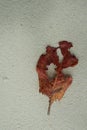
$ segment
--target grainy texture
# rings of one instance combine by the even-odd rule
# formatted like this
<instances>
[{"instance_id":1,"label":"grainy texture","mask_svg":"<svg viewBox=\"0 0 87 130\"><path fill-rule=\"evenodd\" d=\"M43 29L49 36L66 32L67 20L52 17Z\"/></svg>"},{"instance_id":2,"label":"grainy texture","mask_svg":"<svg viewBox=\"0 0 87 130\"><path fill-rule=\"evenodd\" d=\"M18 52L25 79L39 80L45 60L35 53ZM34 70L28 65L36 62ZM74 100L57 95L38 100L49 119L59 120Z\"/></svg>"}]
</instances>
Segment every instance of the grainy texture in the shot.
<instances>
[{"instance_id":1,"label":"grainy texture","mask_svg":"<svg viewBox=\"0 0 87 130\"><path fill-rule=\"evenodd\" d=\"M59 47L55 47L47 46L46 49L46 54L42 54L39 59L37 63L36 68L38 74L39 82L39 92L41 92L43 94L48 96L49 97L49 101L48 114L50 114L50 108L53 102L57 100L57 99L60 100L63 96L65 92L72 82L72 77L69 75L68 74L66 75L62 72L63 70L64 69L68 67L72 67L76 65L77 63L78 65L78 60L75 55L71 54L70 50L68 50L72 47L73 47L72 43L67 41L63 41L59 42ZM55 70L56 70L56 74L51 80L47 74L48 67L46 66L49 65L52 63L57 66L56 67ZM59 56L57 54L57 50L60 49L63 56L63 58L61 62L59 60Z\"/></svg>"},{"instance_id":2,"label":"grainy texture","mask_svg":"<svg viewBox=\"0 0 87 130\"><path fill-rule=\"evenodd\" d=\"M87 78L86 80L87 74L87 15L87 0L0 0L0 130L87 130ZM56 42L66 39L72 41L74 46L70 51L75 54L79 59L79 65L73 68L69 68L64 71L70 73L73 77L73 82L61 101L62 102L55 102L51 108L51 114L47 117L48 97L38 93L38 89L37 74L35 68L37 61L39 57L45 49L46 45L50 43L51 46L57 46Z\"/></svg>"}]
</instances>

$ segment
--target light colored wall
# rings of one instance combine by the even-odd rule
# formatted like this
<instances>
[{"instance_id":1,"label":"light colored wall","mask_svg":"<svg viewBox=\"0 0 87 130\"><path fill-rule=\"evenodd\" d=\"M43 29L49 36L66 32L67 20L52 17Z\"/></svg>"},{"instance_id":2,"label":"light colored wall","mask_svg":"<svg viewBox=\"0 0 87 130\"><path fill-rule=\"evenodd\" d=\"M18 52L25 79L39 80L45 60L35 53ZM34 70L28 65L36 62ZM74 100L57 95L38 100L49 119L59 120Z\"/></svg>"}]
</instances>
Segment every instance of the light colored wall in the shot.
<instances>
[{"instance_id":1,"label":"light colored wall","mask_svg":"<svg viewBox=\"0 0 87 130\"><path fill-rule=\"evenodd\" d=\"M0 0L0 130L87 130L87 70L87 0ZM44 96L38 92L38 78L35 69L36 63L40 55L45 51L45 47L49 44L57 47L57 42L61 40L67 40L73 42L74 48L72 48L72 52L79 58L79 64L75 67L68 70L73 75L73 82L70 88L68 89L63 98L60 102L55 102L52 107L50 116L47 115L48 101L48 97Z\"/></svg>"}]
</instances>

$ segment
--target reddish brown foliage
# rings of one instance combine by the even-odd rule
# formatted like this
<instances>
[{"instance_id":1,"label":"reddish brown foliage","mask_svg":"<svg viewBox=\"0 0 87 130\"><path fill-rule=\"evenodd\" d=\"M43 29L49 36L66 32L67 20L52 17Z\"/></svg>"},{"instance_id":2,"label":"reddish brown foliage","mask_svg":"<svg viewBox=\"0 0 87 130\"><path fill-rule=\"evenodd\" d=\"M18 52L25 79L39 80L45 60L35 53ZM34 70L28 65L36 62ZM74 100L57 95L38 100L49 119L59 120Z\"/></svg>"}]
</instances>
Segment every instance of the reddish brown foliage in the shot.
<instances>
[{"instance_id":1,"label":"reddish brown foliage","mask_svg":"<svg viewBox=\"0 0 87 130\"><path fill-rule=\"evenodd\" d=\"M78 63L78 59L73 55L70 53L69 49L73 46L71 42L66 41L62 41L60 42L59 43L59 47L55 47L47 46L46 49L46 53L41 55L38 61L36 68L38 74L39 82L39 92L41 92L43 94L47 95L49 97L49 101L48 114L50 113L50 109L51 105L54 101L58 99L59 101L62 98L65 92L72 82L72 77L69 75L65 75L62 71L63 69L68 67L72 67ZM47 74L47 70L49 69L46 67L52 63L57 66L56 67L55 69L57 73L55 77L53 79L49 79L48 75ZM63 58L61 62L59 62L59 56L57 54L57 49L60 49L63 56Z\"/></svg>"}]
</instances>

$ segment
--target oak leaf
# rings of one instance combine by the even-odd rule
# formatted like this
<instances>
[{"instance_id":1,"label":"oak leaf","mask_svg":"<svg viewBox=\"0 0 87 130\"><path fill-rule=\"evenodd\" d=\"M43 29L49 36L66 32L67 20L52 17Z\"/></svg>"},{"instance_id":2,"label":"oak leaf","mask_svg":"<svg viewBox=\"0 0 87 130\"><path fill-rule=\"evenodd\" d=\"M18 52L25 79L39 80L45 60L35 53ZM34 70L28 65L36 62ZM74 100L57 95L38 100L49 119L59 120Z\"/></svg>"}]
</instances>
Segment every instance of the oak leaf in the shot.
<instances>
[{"instance_id":1,"label":"oak leaf","mask_svg":"<svg viewBox=\"0 0 87 130\"><path fill-rule=\"evenodd\" d=\"M50 114L50 108L53 102L57 100L61 100L61 99L63 96L65 92L72 82L72 76L67 74L66 76L63 72L63 68L64 69L68 67L72 67L75 66L78 62L78 60L75 55L71 54L70 49L72 47L73 47L72 43L67 41L60 41L58 47L47 46L46 49L46 53L41 55L37 63L36 68L38 74L39 82L39 92L40 92L45 95L49 97L49 101L48 114ZM56 70L56 76L53 77L55 78L50 79L48 75L47 76L48 64L49 66L52 62L55 66L56 64L55 72ZM61 62L59 62L59 56L57 55L57 51L59 48L63 56L63 58Z\"/></svg>"}]
</instances>

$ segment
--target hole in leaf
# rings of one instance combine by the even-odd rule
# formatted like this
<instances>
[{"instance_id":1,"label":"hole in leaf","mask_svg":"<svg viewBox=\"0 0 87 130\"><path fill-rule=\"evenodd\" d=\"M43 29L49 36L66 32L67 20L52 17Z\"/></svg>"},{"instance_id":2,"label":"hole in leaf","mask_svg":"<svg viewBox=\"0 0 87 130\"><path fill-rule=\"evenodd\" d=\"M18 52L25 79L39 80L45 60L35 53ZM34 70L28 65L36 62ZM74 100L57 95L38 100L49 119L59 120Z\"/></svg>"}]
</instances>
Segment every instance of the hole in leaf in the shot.
<instances>
[{"instance_id":1,"label":"hole in leaf","mask_svg":"<svg viewBox=\"0 0 87 130\"><path fill-rule=\"evenodd\" d=\"M48 67L47 65L48 70L46 71L49 78L50 79L54 78L56 74L57 74L55 70L56 66L56 64L55 66L52 62Z\"/></svg>"}]
</instances>

